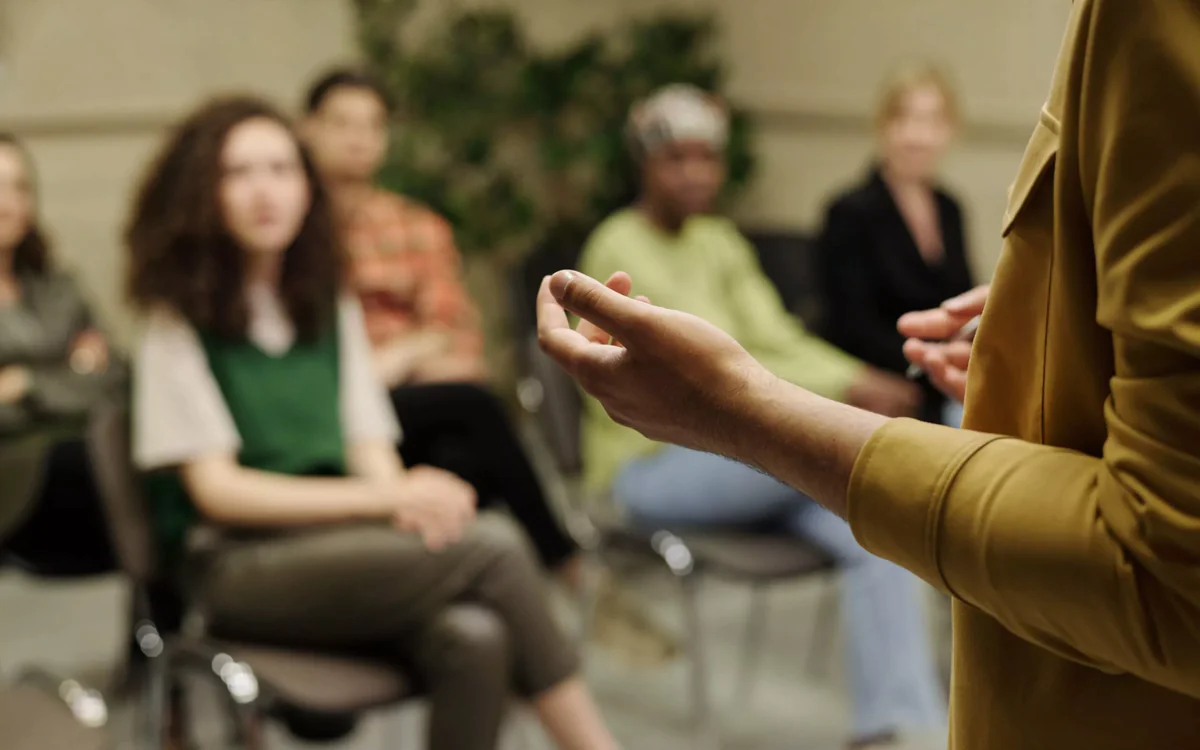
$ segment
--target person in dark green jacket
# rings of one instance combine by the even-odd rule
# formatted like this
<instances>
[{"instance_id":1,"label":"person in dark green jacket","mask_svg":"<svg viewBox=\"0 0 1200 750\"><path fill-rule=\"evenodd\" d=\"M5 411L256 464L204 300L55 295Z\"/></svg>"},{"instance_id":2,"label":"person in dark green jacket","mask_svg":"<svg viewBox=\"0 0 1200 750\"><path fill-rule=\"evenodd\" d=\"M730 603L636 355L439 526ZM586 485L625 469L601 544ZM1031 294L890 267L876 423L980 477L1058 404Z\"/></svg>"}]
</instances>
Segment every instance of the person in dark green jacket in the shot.
<instances>
[{"instance_id":1,"label":"person in dark green jacket","mask_svg":"<svg viewBox=\"0 0 1200 750\"><path fill-rule=\"evenodd\" d=\"M428 467L405 468L395 449L400 433L384 387L374 373L360 305L342 289L342 260L326 194L288 121L270 106L252 98L216 100L189 117L172 135L141 187L127 235L130 252L128 294L146 323L134 363L134 461L152 476L149 485L166 559L182 561L190 534L201 524L214 528L222 540L213 559L201 563L198 586L214 632L229 637L312 648L371 648L413 669L432 700L428 746L449 750L494 748L510 689L530 699L552 737L566 750L607 750L616 747L577 672L577 654L551 617L536 558L518 528L498 515L475 516L475 491L452 473Z\"/></svg>"}]
</instances>

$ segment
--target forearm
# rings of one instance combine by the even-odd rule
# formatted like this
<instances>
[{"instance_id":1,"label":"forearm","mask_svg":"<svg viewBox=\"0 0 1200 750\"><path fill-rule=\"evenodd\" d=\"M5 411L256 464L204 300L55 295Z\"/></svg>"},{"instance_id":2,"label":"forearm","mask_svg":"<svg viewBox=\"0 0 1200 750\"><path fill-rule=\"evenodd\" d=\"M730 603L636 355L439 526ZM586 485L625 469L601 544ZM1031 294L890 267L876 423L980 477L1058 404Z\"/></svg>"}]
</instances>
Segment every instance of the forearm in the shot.
<instances>
[{"instance_id":1,"label":"forearm","mask_svg":"<svg viewBox=\"0 0 1200 750\"><path fill-rule=\"evenodd\" d=\"M727 433L725 451L732 457L763 470L805 493L837 515L844 517L846 513L847 490L855 463L871 435L888 420L884 417L819 396L773 375L759 373L742 394L740 412L745 416L731 421L738 426Z\"/></svg>"},{"instance_id":2,"label":"forearm","mask_svg":"<svg viewBox=\"0 0 1200 750\"><path fill-rule=\"evenodd\" d=\"M381 380L391 387L399 384L408 379L411 374L421 361L422 347L419 342L408 338L399 338L377 347L373 352L373 359L376 371Z\"/></svg>"},{"instance_id":3,"label":"forearm","mask_svg":"<svg viewBox=\"0 0 1200 750\"><path fill-rule=\"evenodd\" d=\"M85 415L95 404L97 397L118 378L117 373L100 372L83 374L76 372L65 364L32 367L28 402L34 411L58 417L72 417Z\"/></svg>"},{"instance_id":4,"label":"forearm","mask_svg":"<svg viewBox=\"0 0 1200 750\"><path fill-rule=\"evenodd\" d=\"M347 465L351 475L358 478L380 483L397 482L403 479L405 469L395 446L385 441L362 441L350 445L347 451Z\"/></svg>"},{"instance_id":5,"label":"forearm","mask_svg":"<svg viewBox=\"0 0 1200 750\"><path fill-rule=\"evenodd\" d=\"M183 478L190 495L201 512L213 522L235 526L276 527L302 526L390 517L392 506L376 482L353 478L296 477L250 469L235 465L218 467L200 464L183 467Z\"/></svg>"}]
</instances>

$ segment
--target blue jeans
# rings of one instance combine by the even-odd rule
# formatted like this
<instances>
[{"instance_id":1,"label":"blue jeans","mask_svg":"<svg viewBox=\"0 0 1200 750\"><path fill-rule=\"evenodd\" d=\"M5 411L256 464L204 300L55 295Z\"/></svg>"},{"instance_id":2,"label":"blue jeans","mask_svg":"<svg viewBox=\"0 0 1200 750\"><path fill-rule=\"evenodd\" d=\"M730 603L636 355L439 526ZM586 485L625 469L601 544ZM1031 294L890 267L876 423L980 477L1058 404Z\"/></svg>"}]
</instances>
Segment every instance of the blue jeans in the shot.
<instances>
[{"instance_id":1,"label":"blue jeans","mask_svg":"<svg viewBox=\"0 0 1200 750\"><path fill-rule=\"evenodd\" d=\"M628 463L619 474L614 485L614 497L637 525L660 528L707 526L747 526L790 533L813 542L835 558L843 572L841 583L841 608L846 631L848 669L852 694L854 737L865 737L886 732L940 730L946 725L946 708L931 649L918 578L899 567L867 552L856 541L846 523L794 489L744 465L719 456L669 446L654 455Z\"/></svg>"}]
</instances>

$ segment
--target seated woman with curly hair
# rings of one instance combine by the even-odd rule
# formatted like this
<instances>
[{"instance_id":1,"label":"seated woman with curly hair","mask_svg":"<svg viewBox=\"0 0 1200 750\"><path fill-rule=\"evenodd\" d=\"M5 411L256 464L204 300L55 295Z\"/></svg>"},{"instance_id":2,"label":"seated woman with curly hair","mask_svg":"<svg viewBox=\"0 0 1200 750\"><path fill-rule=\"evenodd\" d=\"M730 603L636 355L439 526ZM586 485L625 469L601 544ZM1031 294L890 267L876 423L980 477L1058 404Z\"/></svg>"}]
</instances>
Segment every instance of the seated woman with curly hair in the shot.
<instances>
[{"instance_id":1,"label":"seated woman with curly hair","mask_svg":"<svg viewBox=\"0 0 1200 750\"><path fill-rule=\"evenodd\" d=\"M202 519L222 531L224 542L198 575L213 631L228 637L313 648L373 648L410 668L427 689L432 705L428 746L449 750L494 748L510 688L528 697L554 740L565 750L607 750L615 745L577 673L577 654L551 618L534 555L515 527L498 516L474 517L476 497L470 485L438 468L405 469L394 450L399 433L384 387L374 373L360 307L343 289L343 266L327 199L309 158L289 124L274 108L252 98L217 100L192 115L175 131L142 186L127 235L131 253L128 297L147 320L134 369L134 452L138 465L157 474L151 493L167 559L179 560L188 530Z\"/></svg>"}]
</instances>

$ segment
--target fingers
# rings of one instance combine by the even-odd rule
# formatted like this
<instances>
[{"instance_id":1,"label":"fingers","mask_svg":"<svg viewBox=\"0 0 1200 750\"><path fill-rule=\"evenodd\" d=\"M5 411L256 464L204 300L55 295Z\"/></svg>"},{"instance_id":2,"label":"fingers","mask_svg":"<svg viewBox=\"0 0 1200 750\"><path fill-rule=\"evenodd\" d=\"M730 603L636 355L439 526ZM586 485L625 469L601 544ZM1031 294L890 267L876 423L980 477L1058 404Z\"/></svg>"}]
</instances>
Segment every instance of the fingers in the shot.
<instances>
[{"instance_id":1,"label":"fingers","mask_svg":"<svg viewBox=\"0 0 1200 750\"><path fill-rule=\"evenodd\" d=\"M628 345L642 333L647 319L647 306L616 292L585 275L571 271L562 271L551 277L549 286L555 300L564 308Z\"/></svg>"},{"instance_id":2,"label":"fingers","mask_svg":"<svg viewBox=\"0 0 1200 750\"><path fill-rule=\"evenodd\" d=\"M965 316L957 315L943 308L907 313L898 320L897 327L900 333L907 337L928 340L941 340L949 338L961 328L972 316Z\"/></svg>"},{"instance_id":3,"label":"fingers","mask_svg":"<svg viewBox=\"0 0 1200 750\"><path fill-rule=\"evenodd\" d=\"M982 314L990 289L990 285L981 285L965 293L944 302L942 308L956 316L972 317Z\"/></svg>"},{"instance_id":4,"label":"fingers","mask_svg":"<svg viewBox=\"0 0 1200 750\"><path fill-rule=\"evenodd\" d=\"M911 363L927 371L931 368L929 360L936 353L939 362L966 371L969 365L973 345L968 341L952 341L944 343L930 342L914 339L910 339L905 342L903 350L906 357Z\"/></svg>"},{"instance_id":5,"label":"fingers","mask_svg":"<svg viewBox=\"0 0 1200 750\"><path fill-rule=\"evenodd\" d=\"M898 330L907 337L929 340L937 340L948 339L956 333L969 321L982 313L990 287L984 285L946 301L937 309L912 312L901 316L897 323Z\"/></svg>"},{"instance_id":6,"label":"fingers","mask_svg":"<svg viewBox=\"0 0 1200 750\"><path fill-rule=\"evenodd\" d=\"M931 382L944 393L961 402L965 395L970 355L969 344L964 351L963 345L967 342L955 342L954 344L938 345L926 345L923 368Z\"/></svg>"},{"instance_id":7,"label":"fingers","mask_svg":"<svg viewBox=\"0 0 1200 750\"><path fill-rule=\"evenodd\" d=\"M577 330L582 335L591 342L606 344L612 340L612 336L607 332L588 320L581 320ZM618 272L613 274L605 284L608 288L624 296L628 296L632 290L632 279L624 272Z\"/></svg>"},{"instance_id":8,"label":"fingers","mask_svg":"<svg viewBox=\"0 0 1200 750\"><path fill-rule=\"evenodd\" d=\"M536 313L539 338L551 332L564 330L570 332L570 325L565 310L550 290L550 277L545 277L542 283L537 296Z\"/></svg>"}]
</instances>

